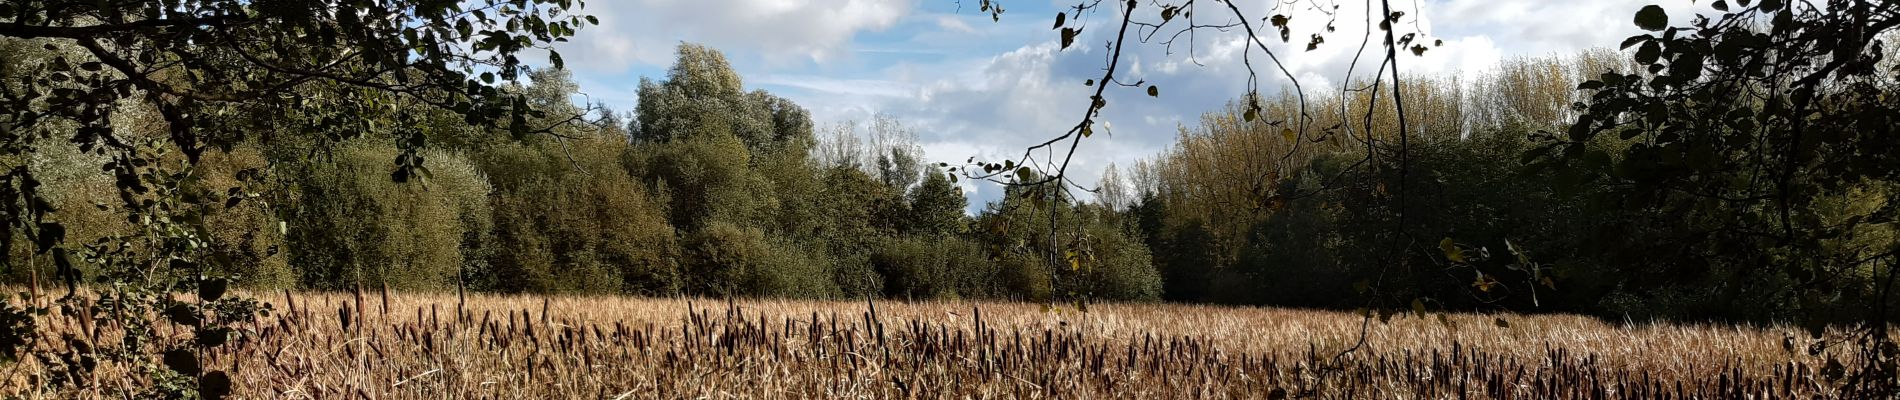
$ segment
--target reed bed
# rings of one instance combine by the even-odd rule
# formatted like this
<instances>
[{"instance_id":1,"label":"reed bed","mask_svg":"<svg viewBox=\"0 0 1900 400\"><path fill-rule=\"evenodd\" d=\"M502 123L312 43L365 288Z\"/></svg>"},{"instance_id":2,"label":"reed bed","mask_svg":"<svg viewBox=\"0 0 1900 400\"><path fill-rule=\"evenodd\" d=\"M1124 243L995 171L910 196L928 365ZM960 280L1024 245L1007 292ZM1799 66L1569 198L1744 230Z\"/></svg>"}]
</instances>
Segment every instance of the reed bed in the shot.
<instances>
[{"instance_id":1,"label":"reed bed","mask_svg":"<svg viewBox=\"0 0 1900 400\"><path fill-rule=\"evenodd\" d=\"M253 294L273 305L273 315L246 325L256 335L207 353L206 367L229 370L242 398L381 399L500 398L1205 398L1584 399L1827 398L1838 394L1820 372L1832 348L1815 357L1791 328L1668 324L1617 325L1579 316L1449 315L1446 319L1403 317L1364 324L1364 346L1340 356L1359 340L1364 319L1347 312L1160 304L1101 304L1084 311L1045 311L1037 304L990 302L857 302L624 298L593 296L471 296L463 303L455 295L314 293ZM82 390L40 391L31 383L46 371L29 359L0 376L0 398L95 398L109 395L109 383ZM40 322L56 332L79 332L78 322L50 315ZM132 377L107 377L97 382L127 382Z\"/></svg>"}]
</instances>

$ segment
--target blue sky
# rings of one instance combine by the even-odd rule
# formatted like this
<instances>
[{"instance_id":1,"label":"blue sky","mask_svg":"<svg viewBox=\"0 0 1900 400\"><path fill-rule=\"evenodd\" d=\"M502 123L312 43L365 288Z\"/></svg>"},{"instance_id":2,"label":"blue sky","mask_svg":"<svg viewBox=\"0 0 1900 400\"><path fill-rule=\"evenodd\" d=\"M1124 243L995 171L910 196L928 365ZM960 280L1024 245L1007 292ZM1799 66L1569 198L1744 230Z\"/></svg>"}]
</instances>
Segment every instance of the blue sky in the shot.
<instances>
[{"instance_id":1,"label":"blue sky","mask_svg":"<svg viewBox=\"0 0 1900 400\"><path fill-rule=\"evenodd\" d=\"M995 160L1020 155L1025 146L1056 136L1077 122L1093 90L1082 83L1101 74L1107 42L1119 17L1109 0L1100 12L1069 22L1089 24L1072 48L1060 49L1051 26L1054 14L1079 0L1000 0L1007 11L998 22L977 10L975 0L853 0L593 0L585 10L602 21L559 48L586 95L621 110L632 110L640 77L663 78L678 42L695 42L723 50L750 88L760 88L794 100L810 110L819 126L867 120L878 112L895 116L916 129L929 159L957 163L971 157ZM1646 4L1662 4L1679 25L1698 9L1687 0L1397 0L1392 6L1407 13L1398 32L1420 31L1446 44L1422 57L1404 56L1399 60L1406 73L1475 74L1507 57L1565 55L1592 47L1612 47L1637 31L1630 21L1633 12ZM1191 55L1184 40L1171 51L1159 43L1139 44L1124 52L1123 76L1159 84L1162 96L1150 99L1141 89L1110 89L1107 121L1113 129L1084 141L1073 168L1080 182L1093 182L1110 163L1125 166L1166 148L1181 127L1246 92L1242 52L1244 33L1206 31L1196 35ZM1275 14L1292 15L1293 40L1274 50L1312 96L1341 81L1365 27L1364 0L1266 0L1239 3L1252 19ZM974 210L1001 193L999 186L964 182ZM1288 80L1265 72L1265 56L1254 51L1252 61L1261 68L1261 91L1276 94ZM1208 24L1229 18L1224 3L1203 2L1198 14ZM1336 29L1318 51L1304 51L1305 38L1331 23ZM1145 0L1135 15L1155 21L1161 7ZM1271 43L1280 43L1276 32L1260 32ZM1336 20L1320 12L1337 5Z\"/></svg>"}]
</instances>

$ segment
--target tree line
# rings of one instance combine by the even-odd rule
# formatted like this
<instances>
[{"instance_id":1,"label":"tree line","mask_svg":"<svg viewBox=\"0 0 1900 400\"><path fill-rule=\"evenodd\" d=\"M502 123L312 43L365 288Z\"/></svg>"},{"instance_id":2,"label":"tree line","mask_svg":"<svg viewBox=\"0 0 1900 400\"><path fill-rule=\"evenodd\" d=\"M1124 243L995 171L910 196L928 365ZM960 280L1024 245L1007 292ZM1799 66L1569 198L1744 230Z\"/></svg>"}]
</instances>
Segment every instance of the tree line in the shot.
<instances>
[{"instance_id":1,"label":"tree line","mask_svg":"<svg viewBox=\"0 0 1900 400\"><path fill-rule=\"evenodd\" d=\"M206 243L221 270L246 287L333 290L386 287L397 290L828 298L968 298L1047 299L1060 294L1106 300L1153 300L1160 292L1160 278L1134 231L1115 223L1114 213L1095 205L1017 194L972 217L961 189L924 157L913 128L888 115L863 123L816 128L804 107L762 90L749 90L718 50L682 43L676 63L662 79L641 79L637 109L623 114L599 104L575 104L580 90L563 69L528 71L528 83L500 85L501 92L521 95L536 113L524 117L526 126L556 126L546 135L523 135L441 111L419 110L410 118L368 118L358 131L339 139L272 132L272 125L322 124L326 115L276 115L235 106L219 112L223 118L258 121L256 136L205 151L191 178L201 187L243 187L242 202L214 195L188 201L223 205L205 217ZM60 146L49 146L26 163L42 173L53 207L62 210L69 242L90 243L138 227L120 218L114 177L90 171L109 159ZM50 258L16 246L3 273L8 283L50 283L57 271ZM1047 237L1051 211L1084 232L1091 244L1053 243ZM59 55L28 40L10 40L13 66ZM158 125L148 105L125 101L118 112L127 126ZM1041 256L1060 246L1081 256L1071 269L1054 268ZM415 180L393 181L391 159L420 163ZM425 131L428 143L412 154L403 148L408 128ZM81 275L97 276L100 271L81 265Z\"/></svg>"}]
</instances>

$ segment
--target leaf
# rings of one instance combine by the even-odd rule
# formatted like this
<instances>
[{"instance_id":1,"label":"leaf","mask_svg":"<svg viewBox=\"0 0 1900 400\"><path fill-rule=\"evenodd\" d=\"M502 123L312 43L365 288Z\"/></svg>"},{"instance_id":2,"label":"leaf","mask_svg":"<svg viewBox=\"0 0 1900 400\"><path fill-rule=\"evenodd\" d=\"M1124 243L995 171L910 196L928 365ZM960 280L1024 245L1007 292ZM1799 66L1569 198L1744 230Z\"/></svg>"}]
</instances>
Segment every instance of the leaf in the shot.
<instances>
[{"instance_id":1,"label":"leaf","mask_svg":"<svg viewBox=\"0 0 1900 400\"><path fill-rule=\"evenodd\" d=\"M1168 6L1163 9L1160 14L1164 22L1171 20L1177 13L1177 7L1173 6Z\"/></svg>"},{"instance_id":2,"label":"leaf","mask_svg":"<svg viewBox=\"0 0 1900 400\"><path fill-rule=\"evenodd\" d=\"M1065 49L1069 47L1073 44L1076 37L1079 33L1079 30L1064 27L1061 31L1061 48Z\"/></svg>"},{"instance_id":3,"label":"leaf","mask_svg":"<svg viewBox=\"0 0 1900 400\"><path fill-rule=\"evenodd\" d=\"M1647 5L1638 11L1635 15L1634 22L1639 28L1650 31L1661 31L1667 28L1668 22L1668 15L1660 6L1654 5ZM1764 1L1764 5L1768 2Z\"/></svg>"},{"instance_id":4,"label":"leaf","mask_svg":"<svg viewBox=\"0 0 1900 400\"><path fill-rule=\"evenodd\" d=\"M1715 2L1711 3L1711 7L1716 10L1725 12L1729 11L1729 7L1725 1L1721 0L1716 0Z\"/></svg>"},{"instance_id":5,"label":"leaf","mask_svg":"<svg viewBox=\"0 0 1900 400\"><path fill-rule=\"evenodd\" d=\"M227 289L228 284L228 280L216 278L211 278L200 282L198 289L199 298L205 301L216 301L224 295Z\"/></svg>"},{"instance_id":6,"label":"leaf","mask_svg":"<svg viewBox=\"0 0 1900 400\"><path fill-rule=\"evenodd\" d=\"M1033 170L1026 166L1022 167L1019 167L1015 172L1018 178L1019 182L1025 182L1030 181L1033 173Z\"/></svg>"},{"instance_id":7,"label":"leaf","mask_svg":"<svg viewBox=\"0 0 1900 400\"><path fill-rule=\"evenodd\" d=\"M1660 58L1661 48L1655 41L1648 41L1643 43L1634 56L1634 58L1638 63L1647 64L1655 63Z\"/></svg>"},{"instance_id":8,"label":"leaf","mask_svg":"<svg viewBox=\"0 0 1900 400\"><path fill-rule=\"evenodd\" d=\"M197 344L203 347L213 347L220 346L228 341L230 334L230 328L211 328L209 329L199 329L195 331L195 340Z\"/></svg>"},{"instance_id":9,"label":"leaf","mask_svg":"<svg viewBox=\"0 0 1900 400\"><path fill-rule=\"evenodd\" d=\"M1448 237L1441 240L1439 247L1446 258L1454 262L1461 263L1465 262L1465 258L1462 252L1462 249L1458 247L1452 238Z\"/></svg>"},{"instance_id":10,"label":"leaf","mask_svg":"<svg viewBox=\"0 0 1900 400\"><path fill-rule=\"evenodd\" d=\"M1247 122L1253 122L1257 117L1257 113L1254 109L1249 109L1243 113L1243 120Z\"/></svg>"},{"instance_id":11,"label":"leaf","mask_svg":"<svg viewBox=\"0 0 1900 400\"><path fill-rule=\"evenodd\" d=\"M202 324L202 320L197 313L189 305L182 303L177 303L167 308L164 313L166 317L176 324L190 326L198 326Z\"/></svg>"},{"instance_id":12,"label":"leaf","mask_svg":"<svg viewBox=\"0 0 1900 400\"><path fill-rule=\"evenodd\" d=\"M560 54L557 52L550 50L549 53L549 60L555 69L564 69L564 62Z\"/></svg>"},{"instance_id":13,"label":"leaf","mask_svg":"<svg viewBox=\"0 0 1900 400\"><path fill-rule=\"evenodd\" d=\"M231 392L232 386L232 381L226 372L222 371L209 371L200 380L199 384L200 386L199 391L202 397L208 400L220 400L228 397Z\"/></svg>"},{"instance_id":14,"label":"leaf","mask_svg":"<svg viewBox=\"0 0 1900 400\"><path fill-rule=\"evenodd\" d=\"M596 16L590 15L585 17L587 22L591 25L599 25L599 22Z\"/></svg>"},{"instance_id":15,"label":"leaf","mask_svg":"<svg viewBox=\"0 0 1900 400\"><path fill-rule=\"evenodd\" d=\"M1645 35L1632 36L1624 40L1619 47L1621 49L1627 49L1632 46L1654 39L1654 35L1644 34Z\"/></svg>"},{"instance_id":16,"label":"leaf","mask_svg":"<svg viewBox=\"0 0 1900 400\"><path fill-rule=\"evenodd\" d=\"M1058 12L1054 24L1051 29L1057 29L1062 27L1066 22L1066 13Z\"/></svg>"},{"instance_id":17,"label":"leaf","mask_svg":"<svg viewBox=\"0 0 1900 400\"><path fill-rule=\"evenodd\" d=\"M198 358L195 353L186 348L178 348L165 352L162 356L163 363L169 368L183 375L194 376L198 375L201 370Z\"/></svg>"},{"instance_id":18,"label":"leaf","mask_svg":"<svg viewBox=\"0 0 1900 400\"><path fill-rule=\"evenodd\" d=\"M1416 315L1420 316L1424 316L1426 313L1426 307L1422 300L1416 298L1412 300L1411 305L1412 310Z\"/></svg>"},{"instance_id":19,"label":"leaf","mask_svg":"<svg viewBox=\"0 0 1900 400\"><path fill-rule=\"evenodd\" d=\"M1158 97L1159 93L1157 86L1152 85L1147 88L1147 94L1152 97Z\"/></svg>"},{"instance_id":20,"label":"leaf","mask_svg":"<svg viewBox=\"0 0 1900 400\"><path fill-rule=\"evenodd\" d=\"M1494 321L1494 325L1500 328L1509 328L1510 324L1506 320L1502 318L1496 318Z\"/></svg>"},{"instance_id":21,"label":"leaf","mask_svg":"<svg viewBox=\"0 0 1900 400\"><path fill-rule=\"evenodd\" d=\"M38 224L39 231L36 241L39 254L44 254L52 249L56 245L64 241L65 235L65 227L59 223L49 222L43 222Z\"/></svg>"},{"instance_id":22,"label":"leaf","mask_svg":"<svg viewBox=\"0 0 1900 400\"><path fill-rule=\"evenodd\" d=\"M1281 134L1284 139L1289 142L1293 142L1297 140L1298 136L1296 132L1289 128L1282 128Z\"/></svg>"}]
</instances>

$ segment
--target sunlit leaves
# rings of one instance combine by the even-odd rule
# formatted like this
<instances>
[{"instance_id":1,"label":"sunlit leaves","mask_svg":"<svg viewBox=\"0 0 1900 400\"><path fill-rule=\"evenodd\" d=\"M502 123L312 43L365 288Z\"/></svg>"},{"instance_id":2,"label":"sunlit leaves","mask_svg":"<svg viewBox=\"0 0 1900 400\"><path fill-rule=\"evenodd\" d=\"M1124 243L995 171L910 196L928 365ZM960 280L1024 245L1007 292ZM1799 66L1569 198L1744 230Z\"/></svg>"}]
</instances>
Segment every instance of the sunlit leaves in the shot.
<instances>
[{"instance_id":1,"label":"sunlit leaves","mask_svg":"<svg viewBox=\"0 0 1900 400\"><path fill-rule=\"evenodd\" d=\"M1439 247L1444 257L1449 260L1458 263L1462 263L1466 262L1466 258L1463 249L1458 246L1451 237L1443 238L1439 243Z\"/></svg>"}]
</instances>

